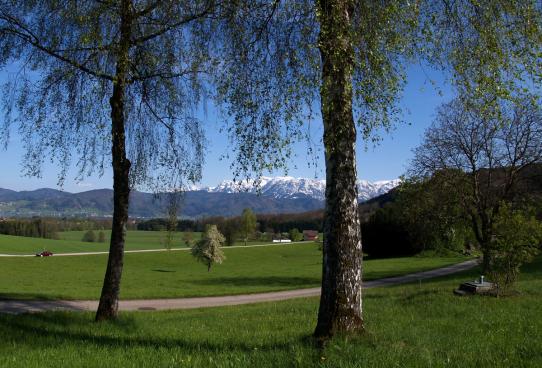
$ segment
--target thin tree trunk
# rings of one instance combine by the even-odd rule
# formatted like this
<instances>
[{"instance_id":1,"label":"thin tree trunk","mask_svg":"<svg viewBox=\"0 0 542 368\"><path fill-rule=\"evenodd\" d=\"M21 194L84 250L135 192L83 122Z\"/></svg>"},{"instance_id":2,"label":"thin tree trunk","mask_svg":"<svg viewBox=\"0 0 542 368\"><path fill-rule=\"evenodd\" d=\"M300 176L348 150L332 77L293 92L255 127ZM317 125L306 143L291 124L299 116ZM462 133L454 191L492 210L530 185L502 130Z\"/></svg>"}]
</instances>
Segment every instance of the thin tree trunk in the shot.
<instances>
[{"instance_id":1,"label":"thin tree trunk","mask_svg":"<svg viewBox=\"0 0 542 368\"><path fill-rule=\"evenodd\" d=\"M488 274L491 270L491 266L492 262L491 257L492 257L491 248L492 247L491 240L490 236L486 235L480 245L482 254L482 261L481 266L482 270L481 270L483 274Z\"/></svg>"},{"instance_id":2,"label":"thin tree trunk","mask_svg":"<svg viewBox=\"0 0 542 368\"><path fill-rule=\"evenodd\" d=\"M126 156L125 135L125 121L124 108L126 81L128 66L128 58L130 34L130 19L131 5L129 0L123 0L121 4L121 38L116 70L116 79L113 86L113 93L110 99L112 130L112 157L114 192L114 207L112 229L108 262L98 309L96 315L96 321L99 321L116 318L118 313L118 304L120 292L120 286L123 267L124 249L128 216L129 197L130 191L129 179L130 163Z\"/></svg>"},{"instance_id":3,"label":"thin tree trunk","mask_svg":"<svg viewBox=\"0 0 542 368\"><path fill-rule=\"evenodd\" d=\"M322 0L318 2L320 26L320 52L323 66L322 75L321 100L323 120L326 168L326 201L324 219L323 268L322 283L322 291L315 337L322 339L330 338L337 333L356 333L363 330L361 285L362 287L362 257L361 236L357 201L355 144L356 140L356 131L352 109L352 81L354 53L350 36L350 17L352 13L351 2L342 0Z\"/></svg>"}]
</instances>

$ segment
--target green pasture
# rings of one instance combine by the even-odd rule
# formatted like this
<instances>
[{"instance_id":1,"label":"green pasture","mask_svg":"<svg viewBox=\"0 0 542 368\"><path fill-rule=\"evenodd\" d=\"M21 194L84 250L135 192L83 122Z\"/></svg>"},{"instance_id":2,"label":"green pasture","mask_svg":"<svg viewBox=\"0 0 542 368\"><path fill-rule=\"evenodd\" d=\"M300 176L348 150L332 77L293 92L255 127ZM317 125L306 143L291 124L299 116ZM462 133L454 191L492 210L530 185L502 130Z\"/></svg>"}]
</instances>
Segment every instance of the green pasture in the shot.
<instances>
[{"instance_id":1,"label":"green pasture","mask_svg":"<svg viewBox=\"0 0 542 368\"><path fill-rule=\"evenodd\" d=\"M126 254L122 283L121 297L125 299L146 298L165 298L252 293L313 287L320 286L321 266L321 252L315 242L306 244L274 245L266 247L240 248L225 248L226 261L222 264L213 266L211 272L207 272L206 267L196 261L187 250L150 253L138 253ZM40 299L95 299L99 298L108 255L88 255L84 256L20 257L16 258L0 257L0 297L9 298ZM426 258L415 257L379 260L366 260L364 268L364 279L373 279L402 274L439 267L462 261L464 258Z\"/></svg>"},{"instance_id":2,"label":"green pasture","mask_svg":"<svg viewBox=\"0 0 542 368\"><path fill-rule=\"evenodd\" d=\"M167 235L167 231L146 231L128 230L127 235L126 243L130 250L147 249L155 249L164 248ZM68 231L59 233L59 238L65 240L77 242L81 240L86 231ZM184 232L173 232L172 248L181 248L185 247L183 236ZM256 245L270 243L272 241L258 240L249 240L246 245ZM192 238L194 242L201 238L201 232L192 232ZM111 230L103 230L107 244L109 244ZM243 240L237 240L234 245L236 246L240 246L245 244ZM97 235L99 231L95 231L96 235Z\"/></svg>"},{"instance_id":3,"label":"green pasture","mask_svg":"<svg viewBox=\"0 0 542 368\"><path fill-rule=\"evenodd\" d=\"M81 240L86 231L71 231L58 233L60 239L48 239L25 237L12 236L0 234L0 254L34 254L45 249L55 253L93 252L108 251L109 247L110 230L104 230L105 242L101 243L97 242L82 242ZM127 232L125 248L127 250L164 249L167 237L167 232L163 231L140 231L132 230ZM171 249L182 248L186 248L182 232L174 232ZM269 241L258 240L249 240L246 245L252 245L269 244ZM192 232L193 241L198 241L201 237L201 233L197 232ZM244 245L243 240L238 240L234 245L239 246ZM99 231L95 231L97 239Z\"/></svg>"},{"instance_id":4,"label":"green pasture","mask_svg":"<svg viewBox=\"0 0 542 368\"><path fill-rule=\"evenodd\" d=\"M164 231L144 231L130 230L127 231L126 244L126 250L157 249L165 248L165 245L168 234ZM68 231L59 233L59 238L63 240L77 242L82 240L85 231ZM172 248L185 248L184 240L182 239L183 233L181 232L174 232L172 235ZM110 230L103 230L108 250L111 232ZM194 232L192 235L194 241L200 239L201 233ZM100 230L95 231L96 237ZM87 244L94 244L92 243L84 243Z\"/></svg>"},{"instance_id":5,"label":"green pasture","mask_svg":"<svg viewBox=\"0 0 542 368\"><path fill-rule=\"evenodd\" d=\"M366 290L363 303L366 331L360 338L337 338L320 350L311 338L317 316L318 298L240 306L163 312L124 312L116 322L93 323L94 313L63 312L21 315L0 315L0 367L86 367L90 366L113 367L345 367L433 367L476 368L542 367L542 257L525 267L518 286L520 294L507 298L454 296L451 290L461 282L479 275L477 270L418 284ZM368 262L369 271L373 264Z\"/></svg>"},{"instance_id":6,"label":"green pasture","mask_svg":"<svg viewBox=\"0 0 542 368\"><path fill-rule=\"evenodd\" d=\"M110 234L110 230L104 230L105 242L101 243L97 242L82 242L81 240L85 231L78 231L62 232L58 233L60 239L47 239L4 235L0 235L0 254L33 254L39 251L46 249L55 253L89 252L104 251L108 251ZM127 237L125 247L126 250L156 249L161 249L165 248L166 232L134 231L127 231ZM174 233L172 248L180 248L185 247L182 238L182 233ZM201 233L193 233L194 239L199 239ZM95 231L97 237L99 231Z\"/></svg>"}]
</instances>

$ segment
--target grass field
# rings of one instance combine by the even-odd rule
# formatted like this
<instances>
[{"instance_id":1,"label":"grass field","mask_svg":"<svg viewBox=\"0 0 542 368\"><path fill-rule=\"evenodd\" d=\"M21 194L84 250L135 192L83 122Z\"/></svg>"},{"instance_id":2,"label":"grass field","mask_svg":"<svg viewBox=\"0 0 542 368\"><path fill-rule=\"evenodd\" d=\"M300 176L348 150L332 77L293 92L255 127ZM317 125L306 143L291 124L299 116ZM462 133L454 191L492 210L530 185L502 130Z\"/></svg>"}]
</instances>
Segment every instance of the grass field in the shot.
<instances>
[{"instance_id":1,"label":"grass field","mask_svg":"<svg viewBox=\"0 0 542 368\"><path fill-rule=\"evenodd\" d=\"M52 313L15 316L0 315L0 367L85 367L98 365L102 367L382 367L542 367L542 257L535 262L525 268L519 285L520 295L507 298L479 297L455 297L451 291L461 281L475 278L475 271L420 284L366 290L364 297L364 313L366 332L360 339L335 339L322 350L317 349L309 338L315 325L318 300L314 298L264 304L183 311L123 313L119 321L97 324L92 322L93 313Z\"/></svg>"},{"instance_id":2,"label":"grass field","mask_svg":"<svg viewBox=\"0 0 542 368\"><path fill-rule=\"evenodd\" d=\"M57 253L87 252L102 251L108 251L109 247L109 243L110 231L105 229L104 233L106 240L104 243L92 242L81 242L84 231L80 231L60 232L58 240L0 235L0 253L9 254L33 254L44 249ZM166 232L152 231L127 231L126 250L157 249L163 249L166 236ZM175 233L173 239L172 248L183 248L182 233ZM199 239L202 233L193 233L194 240Z\"/></svg>"},{"instance_id":3,"label":"grass field","mask_svg":"<svg viewBox=\"0 0 542 368\"><path fill-rule=\"evenodd\" d=\"M132 230L127 232L127 246L134 250L139 249L151 249L164 248L164 244L167 234L165 231L138 231ZM69 231L67 232L60 232L59 237L64 240L72 241L76 242L81 240L85 232L86 231ZM184 247L183 232L175 232L173 240L173 248L180 248ZM270 243L269 241L259 240L249 240L246 245L253 245L257 244ZM107 244L109 244L110 230L103 230ZM201 232L193 232L193 240L195 241L201 238ZM243 241L237 240L234 245L244 245Z\"/></svg>"},{"instance_id":4,"label":"grass field","mask_svg":"<svg viewBox=\"0 0 542 368\"><path fill-rule=\"evenodd\" d=\"M58 240L4 235L0 234L0 254L34 254L45 249L55 253L91 252L108 251L109 247L110 230L103 230L106 241L102 243L96 242L82 242L81 240L85 231L76 231L60 232ZM165 231L127 231L126 250L161 249L165 249L165 241L167 234ZM172 248L185 248L182 232L176 232L173 237ZM267 241L257 241L253 240L247 242L247 245L251 245L271 243ZM193 232L193 241L200 239L202 233ZM233 245L244 245L244 241L238 241ZM96 235L99 231L95 231Z\"/></svg>"},{"instance_id":5,"label":"grass field","mask_svg":"<svg viewBox=\"0 0 542 368\"><path fill-rule=\"evenodd\" d=\"M126 299L163 297L167 298L178 297L239 294L313 287L319 286L321 271L321 253L315 243L308 244L276 245L266 247L225 249L226 259L223 264L214 266L211 272L207 272L206 267L198 262L186 251L126 254L121 296ZM97 299L100 293L108 255L91 255L89 256L55 257L0 258L0 297L8 298L43 299ZM424 270L459 262L463 258L399 258L397 259L375 260L366 260L364 271L365 279L372 279Z\"/></svg>"}]
</instances>

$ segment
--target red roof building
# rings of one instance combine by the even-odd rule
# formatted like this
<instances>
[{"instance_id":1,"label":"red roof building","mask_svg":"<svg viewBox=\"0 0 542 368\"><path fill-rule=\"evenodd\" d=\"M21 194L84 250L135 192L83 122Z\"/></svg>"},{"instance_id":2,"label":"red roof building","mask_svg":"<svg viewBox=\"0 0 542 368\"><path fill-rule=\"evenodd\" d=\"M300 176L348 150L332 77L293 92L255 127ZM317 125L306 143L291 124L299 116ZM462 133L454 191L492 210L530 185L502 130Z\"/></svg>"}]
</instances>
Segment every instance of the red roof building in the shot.
<instances>
[{"instance_id":1,"label":"red roof building","mask_svg":"<svg viewBox=\"0 0 542 368\"><path fill-rule=\"evenodd\" d=\"M318 231L314 230L304 230L303 233L303 237L305 241L314 241L318 239L318 235L319 235Z\"/></svg>"}]
</instances>

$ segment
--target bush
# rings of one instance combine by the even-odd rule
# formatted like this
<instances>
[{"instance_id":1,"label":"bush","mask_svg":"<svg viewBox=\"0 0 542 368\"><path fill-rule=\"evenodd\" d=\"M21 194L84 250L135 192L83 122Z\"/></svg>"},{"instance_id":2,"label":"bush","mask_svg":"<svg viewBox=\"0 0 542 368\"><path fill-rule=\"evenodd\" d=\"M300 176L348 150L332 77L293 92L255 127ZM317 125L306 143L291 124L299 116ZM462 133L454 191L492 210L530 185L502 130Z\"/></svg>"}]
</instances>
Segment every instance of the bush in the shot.
<instances>
[{"instance_id":1,"label":"bush","mask_svg":"<svg viewBox=\"0 0 542 368\"><path fill-rule=\"evenodd\" d=\"M495 226L495 236L491 245L489 266L490 270L489 276L493 282L497 283L498 287L497 291L498 295L502 295L511 290L519 275L521 265L532 260L538 254L542 240L542 225L534 217L530 217L519 211L512 211L507 205L503 205L499 212Z\"/></svg>"},{"instance_id":2,"label":"bush","mask_svg":"<svg viewBox=\"0 0 542 368\"><path fill-rule=\"evenodd\" d=\"M83 236L82 241L85 242L96 242L96 235L94 231L92 230L88 230Z\"/></svg>"},{"instance_id":3,"label":"bush","mask_svg":"<svg viewBox=\"0 0 542 368\"><path fill-rule=\"evenodd\" d=\"M303 234L296 228L294 228L289 231L289 236L292 242L295 242L303 240Z\"/></svg>"},{"instance_id":4,"label":"bush","mask_svg":"<svg viewBox=\"0 0 542 368\"><path fill-rule=\"evenodd\" d=\"M184 232L183 233L183 237L182 235L183 242L186 247L192 247L193 243L193 235L192 231L188 231L188 230Z\"/></svg>"},{"instance_id":5,"label":"bush","mask_svg":"<svg viewBox=\"0 0 542 368\"><path fill-rule=\"evenodd\" d=\"M100 231L98 235L98 242L103 243L105 242L105 235L103 231Z\"/></svg>"}]
</instances>

